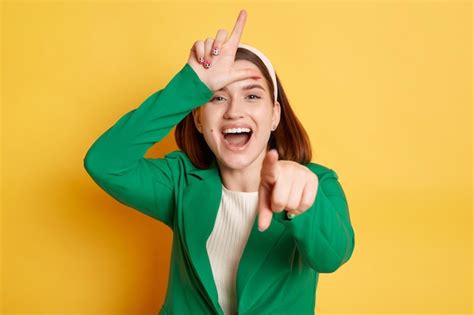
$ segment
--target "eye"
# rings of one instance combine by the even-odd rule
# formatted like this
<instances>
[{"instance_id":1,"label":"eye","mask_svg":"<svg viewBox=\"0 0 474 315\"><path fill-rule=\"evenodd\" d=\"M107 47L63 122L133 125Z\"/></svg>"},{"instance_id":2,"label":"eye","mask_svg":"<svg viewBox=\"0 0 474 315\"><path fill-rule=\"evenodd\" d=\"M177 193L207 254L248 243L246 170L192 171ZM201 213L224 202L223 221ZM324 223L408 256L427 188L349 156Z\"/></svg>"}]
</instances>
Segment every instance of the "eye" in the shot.
<instances>
[{"instance_id":1,"label":"eye","mask_svg":"<svg viewBox=\"0 0 474 315\"><path fill-rule=\"evenodd\" d=\"M214 97L210 100L211 102L215 100L215 99L222 98L221 96L216 96Z\"/></svg>"},{"instance_id":2,"label":"eye","mask_svg":"<svg viewBox=\"0 0 474 315\"><path fill-rule=\"evenodd\" d=\"M214 97L209 101L212 102L215 100L219 101L223 99L225 99L221 96L216 96ZM252 95L247 96L251 98L250 99L254 100L256 99L260 99L262 98L256 95L252 94Z\"/></svg>"}]
</instances>

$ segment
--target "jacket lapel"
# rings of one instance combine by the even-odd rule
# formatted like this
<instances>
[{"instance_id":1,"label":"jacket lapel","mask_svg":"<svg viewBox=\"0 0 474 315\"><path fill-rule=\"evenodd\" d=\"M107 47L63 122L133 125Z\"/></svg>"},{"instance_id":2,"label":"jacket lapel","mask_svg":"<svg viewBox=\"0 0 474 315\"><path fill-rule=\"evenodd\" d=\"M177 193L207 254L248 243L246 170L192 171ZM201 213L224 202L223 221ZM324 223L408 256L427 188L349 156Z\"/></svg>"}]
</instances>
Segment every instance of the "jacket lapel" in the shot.
<instances>
[{"instance_id":1,"label":"jacket lapel","mask_svg":"<svg viewBox=\"0 0 474 315\"><path fill-rule=\"evenodd\" d=\"M222 314L222 310L218 302L218 294L213 275L208 254L206 248L206 243L213 229L222 197L222 181L216 161L214 160L208 169L193 168L188 173L198 176L201 180L193 183L186 187L183 196L184 238L188 248L193 266L206 291L211 303L218 312ZM250 234L239 263L236 280L237 299L240 312L243 304L250 303L253 294L245 294L245 287L256 271L260 269L269 253L286 229L279 221L273 219L269 228L263 232L258 231L258 213L254 221ZM273 215L283 215L282 211Z\"/></svg>"},{"instance_id":2,"label":"jacket lapel","mask_svg":"<svg viewBox=\"0 0 474 315\"><path fill-rule=\"evenodd\" d=\"M285 227L279 222L273 219L268 229L263 232L258 231L258 214L257 214L254 221L253 226L246 245L240 260L239 266L237 272L236 282L238 309L238 313L245 313L246 310L252 306L251 303L255 301L255 292L252 292L246 289L247 285L257 271L268 270L272 270L271 265L267 268L263 265L271 250L284 233ZM273 213L274 216L283 214L283 212L279 213ZM272 277L271 273L268 277Z\"/></svg>"},{"instance_id":3,"label":"jacket lapel","mask_svg":"<svg viewBox=\"0 0 474 315\"><path fill-rule=\"evenodd\" d=\"M218 300L218 295L206 247L207 240L212 231L220 204L222 190L220 185L221 181L215 160L208 169L203 169L193 168L190 173L203 179L193 183L184 189L183 200L184 237L190 256L191 261L197 275L205 289L210 302L217 312L222 313Z\"/></svg>"}]
</instances>

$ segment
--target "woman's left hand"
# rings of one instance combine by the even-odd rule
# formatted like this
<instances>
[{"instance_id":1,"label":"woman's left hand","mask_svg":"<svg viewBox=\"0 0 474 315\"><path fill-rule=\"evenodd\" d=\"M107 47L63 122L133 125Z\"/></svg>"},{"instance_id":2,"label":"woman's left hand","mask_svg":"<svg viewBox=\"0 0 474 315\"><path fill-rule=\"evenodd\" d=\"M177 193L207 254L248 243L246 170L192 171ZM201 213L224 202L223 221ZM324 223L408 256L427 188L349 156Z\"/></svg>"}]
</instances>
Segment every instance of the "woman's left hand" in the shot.
<instances>
[{"instance_id":1,"label":"woman's left hand","mask_svg":"<svg viewBox=\"0 0 474 315\"><path fill-rule=\"evenodd\" d=\"M267 152L262 164L261 173L261 179L259 188L258 215L258 226L260 231L264 231L270 226L273 215L273 212L280 212L287 209L289 214L298 215L304 212L312 206L315 200L319 181L317 175L303 165L293 161L284 160L278 161L278 152L274 149Z\"/></svg>"}]
</instances>

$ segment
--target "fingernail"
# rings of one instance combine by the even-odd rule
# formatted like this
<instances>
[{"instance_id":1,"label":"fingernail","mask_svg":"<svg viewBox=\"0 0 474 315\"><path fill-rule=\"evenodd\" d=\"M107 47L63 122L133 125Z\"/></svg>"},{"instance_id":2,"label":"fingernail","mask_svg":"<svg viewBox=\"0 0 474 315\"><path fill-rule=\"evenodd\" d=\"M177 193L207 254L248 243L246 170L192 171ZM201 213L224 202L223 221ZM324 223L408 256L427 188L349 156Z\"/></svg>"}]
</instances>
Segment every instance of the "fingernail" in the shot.
<instances>
[{"instance_id":1,"label":"fingernail","mask_svg":"<svg viewBox=\"0 0 474 315\"><path fill-rule=\"evenodd\" d=\"M293 219L296 215L291 213L287 213L287 217L290 219Z\"/></svg>"},{"instance_id":2,"label":"fingernail","mask_svg":"<svg viewBox=\"0 0 474 315\"><path fill-rule=\"evenodd\" d=\"M211 64L207 61L204 62L204 67L206 68L210 68Z\"/></svg>"},{"instance_id":3,"label":"fingernail","mask_svg":"<svg viewBox=\"0 0 474 315\"><path fill-rule=\"evenodd\" d=\"M219 49L218 48L214 48L212 52L213 55L217 56L219 53Z\"/></svg>"},{"instance_id":4,"label":"fingernail","mask_svg":"<svg viewBox=\"0 0 474 315\"><path fill-rule=\"evenodd\" d=\"M204 61L204 58L203 57L199 57L199 62L201 65Z\"/></svg>"}]
</instances>

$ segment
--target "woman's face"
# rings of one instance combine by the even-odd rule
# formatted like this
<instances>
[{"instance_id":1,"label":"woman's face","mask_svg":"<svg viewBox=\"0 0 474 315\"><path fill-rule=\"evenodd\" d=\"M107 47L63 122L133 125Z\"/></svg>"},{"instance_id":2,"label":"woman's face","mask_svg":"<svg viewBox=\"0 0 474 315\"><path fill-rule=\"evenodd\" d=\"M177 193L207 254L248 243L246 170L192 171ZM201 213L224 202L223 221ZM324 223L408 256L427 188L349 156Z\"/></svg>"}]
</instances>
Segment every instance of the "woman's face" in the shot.
<instances>
[{"instance_id":1,"label":"woman's face","mask_svg":"<svg viewBox=\"0 0 474 315\"><path fill-rule=\"evenodd\" d=\"M237 60L234 64L235 69L253 68L260 73L261 80L249 79L233 82L219 91L215 91L209 102L193 110L193 116L196 127L203 135L209 147L216 157L220 166L232 169L244 169L255 163L261 163L266 152L267 144L269 140L272 126L277 126L280 119L280 106L279 102L274 103L268 84L257 66L246 60ZM224 136L224 130L234 127L245 127L252 129L251 135L230 135Z\"/></svg>"}]
</instances>

